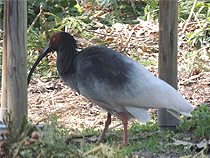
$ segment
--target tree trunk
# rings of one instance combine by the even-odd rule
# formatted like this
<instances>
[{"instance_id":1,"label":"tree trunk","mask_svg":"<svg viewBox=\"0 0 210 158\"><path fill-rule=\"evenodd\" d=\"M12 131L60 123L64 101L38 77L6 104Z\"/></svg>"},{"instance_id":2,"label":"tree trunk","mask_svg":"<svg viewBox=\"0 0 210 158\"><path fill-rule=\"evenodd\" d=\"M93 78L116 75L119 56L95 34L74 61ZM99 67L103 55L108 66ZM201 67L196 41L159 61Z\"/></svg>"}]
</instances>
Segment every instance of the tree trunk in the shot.
<instances>
[{"instance_id":1,"label":"tree trunk","mask_svg":"<svg viewBox=\"0 0 210 158\"><path fill-rule=\"evenodd\" d=\"M7 1L7 69L8 67L7 74L8 83L7 86L8 108L8 112L12 112L11 115L15 120L14 121L14 131L15 129L16 131L20 124L21 117L23 114L27 115L27 59L27 4L26 0L11 0Z\"/></svg>"},{"instance_id":2,"label":"tree trunk","mask_svg":"<svg viewBox=\"0 0 210 158\"><path fill-rule=\"evenodd\" d=\"M178 15L178 1L174 0L159 0L159 78L160 78L165 81L171 85L176 89L177 89L177 37ZM175 127L179 124L179 120L172 115L170 113L163 109L159 109L158 112L158 124L159 130L175 129Z\"/></svg>"}]
</instances>

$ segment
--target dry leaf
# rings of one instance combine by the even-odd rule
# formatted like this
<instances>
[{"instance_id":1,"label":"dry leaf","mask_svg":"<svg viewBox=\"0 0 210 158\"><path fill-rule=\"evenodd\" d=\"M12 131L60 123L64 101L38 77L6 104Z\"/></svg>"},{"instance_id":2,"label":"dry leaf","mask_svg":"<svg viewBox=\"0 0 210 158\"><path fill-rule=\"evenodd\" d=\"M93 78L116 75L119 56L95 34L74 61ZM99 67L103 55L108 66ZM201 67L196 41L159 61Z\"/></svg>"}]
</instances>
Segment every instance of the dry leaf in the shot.
<instances>
[{"instance_id":1,"label":"dry leaf","mask_svg":"<svg viewBox=\"0 0 210 158\"><path fill-rule=\"evenodd\" d=\"M167 145L173 145L171 144L178 146L178 145L189 146L193 146L194 144L190 142L183 141L175 139L172 139L176 142L172 143L168 143Z\"/></svg>"},{"instance_id":2,"label":"dry leaf","mask_svg":"<svg viewBox=\"0 0 210 158\"><path fill-rule=\"evenodd\" d=\"M207 148L208 146L209 144L210 146L210 140L208 141L205 139L200 142L201 143L196 144L198 148Z\"/></svg>"},{"instance_id":3,"label":"dry leaf","mask_svg":"<svg viewBox=\"0 0 210 158\"><path fill-rule=\"evenodd\" d=\"M92 2L88 2L90 3L87 3L87 7L92 7Z\"/></svg>"},{"instance_id":4,"label":"dry leaf","mask_svg":"<svg viewBox=\"0 0 210 158\"><path fill-rule=\"evenodd\" d=\"M94 136L88 138L88 140L93 141L91 142L96 141L97 141L98 138L94 135Z\"/></svg>"},{"instance_id":5,"label":"dry leaf","mask_svg":"<svg viewBox=\"0 0 210 158\"><path fill-rule=\"evenodd\" d=\"M108 37L104 40L107 41L113 41L114 39L114 37Z\"/></svg>"}]
</instances>

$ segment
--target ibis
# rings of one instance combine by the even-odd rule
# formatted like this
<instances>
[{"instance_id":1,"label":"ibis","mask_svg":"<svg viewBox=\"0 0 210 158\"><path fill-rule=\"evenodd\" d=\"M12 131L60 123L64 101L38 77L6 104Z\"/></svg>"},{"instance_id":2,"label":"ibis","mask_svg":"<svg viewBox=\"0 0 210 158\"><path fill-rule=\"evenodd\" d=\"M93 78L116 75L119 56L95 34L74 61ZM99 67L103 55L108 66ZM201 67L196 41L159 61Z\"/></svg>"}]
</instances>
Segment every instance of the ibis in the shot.
<instances>
[{"instance_id":1,"label":"ibis","mask_svg":"<svg viewBox=\"0 0 210 158\"><path fill-rule=\"evenodd\" d=\"M75 40L71 34L64 32L56 32L50 39L48 44L41 53L32 67L28 76L28 84L29 84L32 74L39 62L51 51L57 51L57 59L56 63L58 72L63 81L73 90L77 92L107 111L108 114L104 129L99 138L96 144L100 144L111 122L111 113L122 121L124 129L124 139L123 144L128 146L128 137L127 128L128 120L132 118L136 118L143 123L149 122L151 118L147 110L150 108L165 109L175 115L178 113L191 118L191 113L194 108L178 91L164 81L159 79L137 62L123 54L109 48L101 46L94 46L88 47L79 52L76 51L77 46Z\"/></svg>"}]
</instances>

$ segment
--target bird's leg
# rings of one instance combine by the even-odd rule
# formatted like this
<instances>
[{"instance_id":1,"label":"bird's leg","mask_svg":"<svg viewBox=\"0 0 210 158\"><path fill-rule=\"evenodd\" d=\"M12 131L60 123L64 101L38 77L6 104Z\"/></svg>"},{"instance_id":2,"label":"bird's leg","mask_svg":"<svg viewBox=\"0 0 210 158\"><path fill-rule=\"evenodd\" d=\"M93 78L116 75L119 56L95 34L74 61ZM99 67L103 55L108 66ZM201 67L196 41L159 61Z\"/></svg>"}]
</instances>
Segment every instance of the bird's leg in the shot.
<instances>
[{"instance_id":1,"label":"bird's leg","mask_svg":"<svg viewBox=\"0 0 210 158\"><path fill-rule=\"evenodd\" d=\"M108 128L111 123L111 113L108 112L107 121L105 122L105 126L103 131L99 137L98 142L97 140L96 145L99 145L100 144L102 140L105 135L106 131L107 133Z\"/></svg>"},{"instance_id":2,"label":"bird's leg","mask_svg":"<svg viewBox=\"0 0 210 158\"><path fill-rule=\"evenodd\" d=\"M119 112L119 114L121 117L124 128L124 141L123 145L125 146L129 145L128 142L128 137L127 128L128 120L126 116L123 112Z\"/></svg>"}]
</instances>

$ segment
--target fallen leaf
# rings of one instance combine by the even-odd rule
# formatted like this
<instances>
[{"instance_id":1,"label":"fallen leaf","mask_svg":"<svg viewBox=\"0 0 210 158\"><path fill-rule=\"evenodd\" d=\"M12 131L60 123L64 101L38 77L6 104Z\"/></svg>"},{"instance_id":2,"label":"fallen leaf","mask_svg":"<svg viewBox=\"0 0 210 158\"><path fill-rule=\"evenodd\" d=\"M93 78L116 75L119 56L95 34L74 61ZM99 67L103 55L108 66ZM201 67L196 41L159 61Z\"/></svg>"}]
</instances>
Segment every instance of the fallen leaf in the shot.
<instances>
[{"instance_id":1,"label":"fallen leaf","mask_svg":"<svg viewBox=\"0 0 210 158\"><path fill-rule=\"evenodd\" d=\"M93 136L88 138L88 140L92 141L92 142L97 140L98 139L95 135Z\"/></svg>"},{"instance_id":2,"label":"fallen leaf","mask_svg":"<svg viewBox=\"0 0 210 158\"><path fill-rule=\"evenodd\" d=\"M114 37L109 37L104 40L106 41L113 41L114 39Z\"/></svg>"},{"instance_id":3,"label":"fallen leaf","mask_svg":"<svg viewBox=\"0 0 210 158\"><path fill-rule=\"evenodd\" d=\"M176 146L180 145L189 146L193 146L194 144L190 142L183 141L175 139L172 139L176 142L172 143L168 143L167 145L176 145Z\"/></svg>"},{"instance_id":4,"label":"fallen leaf","mask_svg":"<svg viewBox=\"0 0 210 158\"><path fill-rule=\"evenodd\" d=\"M198 148L207 148L208 146L209 143L210 145L210 141L208 141L205 139L200 142L201 143L196 144Z\"/></svg>"}]
</instances>

